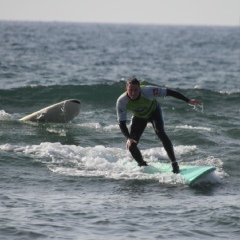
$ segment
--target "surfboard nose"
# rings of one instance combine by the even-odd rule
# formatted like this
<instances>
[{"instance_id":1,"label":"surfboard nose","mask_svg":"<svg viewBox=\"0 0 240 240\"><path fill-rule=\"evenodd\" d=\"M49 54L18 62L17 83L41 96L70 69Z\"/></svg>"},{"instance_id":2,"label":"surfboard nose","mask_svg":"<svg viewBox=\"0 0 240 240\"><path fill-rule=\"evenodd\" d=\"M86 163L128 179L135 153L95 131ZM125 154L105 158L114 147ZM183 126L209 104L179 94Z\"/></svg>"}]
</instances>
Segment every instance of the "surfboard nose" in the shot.
<instances>
[{"instance_id":1,"label":"surfboard nose","mask_svg":"<svg viewBox=\"0 0 240 240\"><path fill-rule=\"evenodd\" d=\"M80 104L82 103L78 100L75 99L71 100L67 100L72 102L75 103Z\"/></svg>"}]
</instances>

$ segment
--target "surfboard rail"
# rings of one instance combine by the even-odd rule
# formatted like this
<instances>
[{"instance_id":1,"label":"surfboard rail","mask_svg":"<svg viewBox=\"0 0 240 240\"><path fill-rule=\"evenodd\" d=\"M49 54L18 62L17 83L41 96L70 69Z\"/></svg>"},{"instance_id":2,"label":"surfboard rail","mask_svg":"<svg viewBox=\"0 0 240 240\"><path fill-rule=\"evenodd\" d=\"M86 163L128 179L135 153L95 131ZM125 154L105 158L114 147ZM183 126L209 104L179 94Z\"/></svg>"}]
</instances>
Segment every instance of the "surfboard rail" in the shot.
<instances>
[{"instance_id":1,"label":"surfboard rail","mask_svg":"<svg viewBox=\"0 0 240 240\"><path fill-rule=\"evenodd\" d=\"M210 173L215 172L216 168L212 166L199 166L187 165L183 165L179 164L180 172L179 174L183 177L185 183L191 186L195 184L198 180L205 176L206 176ZM144 173L154 174L155 173L172 173L172 168L171 164L165 163L155 162L152 162L148 163L148 166L144 167ZM131 161L130 166L134 167L138 167L136 162L132 162Z\"/></svg>"}]
</instances>

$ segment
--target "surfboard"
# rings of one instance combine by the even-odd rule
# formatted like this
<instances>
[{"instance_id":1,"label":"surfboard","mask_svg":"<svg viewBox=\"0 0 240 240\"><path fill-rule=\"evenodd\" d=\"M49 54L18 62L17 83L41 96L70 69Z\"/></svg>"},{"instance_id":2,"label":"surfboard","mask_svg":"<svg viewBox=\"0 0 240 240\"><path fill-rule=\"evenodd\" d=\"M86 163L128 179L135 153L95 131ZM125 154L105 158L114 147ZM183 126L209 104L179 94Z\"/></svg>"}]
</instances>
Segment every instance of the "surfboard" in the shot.
<instances>
[{"instance_id":1,"label":"surfboard","mask_svg":"<svg viewBox=\"0 0 240 240\"><path fill-rule=\"evenodd\" d=\"M52 105L35 112L20 119L18 120L23 121L34 121L54 123L66 123L72 120L79 114L81 106L81 102L79 100L73 99L68 99L70 100L65 100L61 102Z\"/></svg>"},{"instance_id":2,"label":"surfboard","mask_svg":"<svg viewBox=\"0 0 240 240\"><path fill-rule=\"evenodd\" d=\"M200 181L199 180L204 178L207 179L206 177L210 174L214 172L216 168L212 166L197 166L183 165L179 165L180 171L179 175L180 174L183 178L186 184L190 185L194 185L196 182L200 183ZM143 172L146 173L152 174L157 173L172 173L172 168L171 164L156 162L152 162L147 164L149 165L144 167L143 168ZM133 162L132 161L131 165L133 164L137 167L137 163Z\"/></svg>"}]
</instances>

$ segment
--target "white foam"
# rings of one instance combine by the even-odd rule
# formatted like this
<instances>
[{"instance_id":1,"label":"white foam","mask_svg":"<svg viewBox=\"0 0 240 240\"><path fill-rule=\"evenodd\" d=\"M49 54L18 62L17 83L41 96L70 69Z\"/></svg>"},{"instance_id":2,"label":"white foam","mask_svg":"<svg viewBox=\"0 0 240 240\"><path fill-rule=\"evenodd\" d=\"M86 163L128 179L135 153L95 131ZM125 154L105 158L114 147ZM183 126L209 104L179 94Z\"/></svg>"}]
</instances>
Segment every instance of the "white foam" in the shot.
<instances>
[{"instance_id":1,"label":"white foam","mask_svg":"<svg viewBox=\"0 0 240 240\"><path fill-rule=\"evenodd\" d=\"M106 126L102 129L108 130L106 131L119 130L119 126L120 125L117 124L113 125Z\"/></svg>"},{"instance_id":2,"label":"white foam","mask_svg":"<svg viewBox=\"0 0 240 240\"><path fill-rule=\"evenodd\" d=\"M159 159L165 159L169 161L169 159L165 150L163 147L158 147L156 148L152 148L145 150L141 150L142 154L144 158L149 159L152 161L159 161ZM174 149L175 155L179 158L183 155L197 151L197 147L195 145L191 146L178 145L180 146L175 146Z\"/></svg>"},{"instance_id":3,"label":"white foam","mask_svg":"<svg viewBox=\"0 0 240 240\"><path fill-rule=\"evenodd\" d=\"M66 130L64 129L60 129L46 128L46 132L47 131L51 133L55 133L59 135L60 136L66 136Z\"/></svg>"},{"instance_id":4,"label":"white foam","mask_svg":"<svg viewBox=\"0 0 240 240\"><path fill-rule=\"evenodd\" d=\"M0 110L0 120L5 120L3 121L8 120L12 120L13 119L12 115L11 115L7 113L3 110Z\"/></svg>"},{"instance_id":5,"label":"white foam","mask_svg":"<svg viewBox=\"0 0 240 240\"><path fill-rule=\"evenodd\" d=\"M8 152L14 151L15 147L14 145L8 144L3 144L5 145L0 145L0 150Z\"/></svg>"},{"instance_id":6,"label":"white foam","mask_svg":"<svg viewBox=\"0 0 240 240\"><path fill-rule=\"evenodd\" d=\"M82 127L92 129L99 129L107 131L118 130L119 130L119 125L117 124L111 124L106 126L102 126L100 123L96 122L89 122L91 123L86 123L76 124L80 127Z\"/></svg>"},{"instance_id":7,"label":"white foam","mask_svg":"<svg viewBox=\"0 0 240 240\"><path fill-rule=\"evenodd\" d=\"M220 169L222 168L223 164L222 160L218 158L216 158L213 156L209 156L207 157L202 159L194 160L193 162L189 162L186 164L190 165L203 166L214 166L219 168Z\"/></svg>"},{"instance_id":8,"label":"white foam","mask_svg":"<svg viewBox=\"0 0 240 240\"><path fill-rule=\"evenodd\" d=\"M219 175L214 171L215 172L210 172L207 174L206 174L198 179L199 180L196 180L192 186L200 185L203 184L207 184L205 183L210 184L208 183L214 184L221 183L221 176Z\"/></svg>"},{"instance_id":9,"label":"white foam","mask_svg":"<svg viewBox=\"0 0 240 240\"><path fill-rule=\"evenodd\" d=\"M211 131L212 129L211 128L203 127L199 126L201 127L195 127L188 125L183 125L181 126L176 126L176 128L187 129L196 130Z\"/></svg>"},{"instance_id":10,"label":"white foam","mask_svg":"<svg viewBox=\"0 0 240 240\"><path fill-rule=\"evenodd\" d=\"M77 124L79 127L83 127L93 129L93 128L97 129L102 128L100 124L96 122L97 123L92 122L94 123L89 122L91 123L87 123Z\"/></svg>"},{"instance_id":11,"label":"white foam","mask_svg":"<svg viewBox=\"0 0 240 240\"><path fill-rule=\"evenodd\" d=\"M84 147L73 145L64 145L57 143L44 142L38 145L31 145L25 146L5 144L0 146L1 151L12 151L24 154L31 157L36 161L39 161L46 165L49 170L55 173L69 176L92 177L102 177L112 179L138 179L147 180L149 179L159 181L160 183L173 184L184 184L184 180L180 174L177 175L172 173L150 173L144 170L144 168L140 168L135 164L129 164L129 162L133 161L129 152L121 148L111 147L107 147L100 145L92 147ZM163 159L165 155L164 148L151 148L153 149L144 150L142 154L148 157L148 162L155 161L159 158ZM177 146L175 149L177 154L179 155L191 152L196 150L196 146Z\"/></svg>"}]
</instances>

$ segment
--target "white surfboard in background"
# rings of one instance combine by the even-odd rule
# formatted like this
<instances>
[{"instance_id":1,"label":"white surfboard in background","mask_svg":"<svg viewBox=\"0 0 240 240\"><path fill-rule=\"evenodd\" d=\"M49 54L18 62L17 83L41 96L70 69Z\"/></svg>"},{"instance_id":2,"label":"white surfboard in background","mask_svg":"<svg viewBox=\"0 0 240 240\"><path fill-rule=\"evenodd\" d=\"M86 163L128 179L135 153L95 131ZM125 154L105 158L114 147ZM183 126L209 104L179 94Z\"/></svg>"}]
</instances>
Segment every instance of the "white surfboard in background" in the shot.
<instances>
[{"instance_id":1,"label":"white surfboard in background","mask_svg":"<svg viewBox=\"0 0 240 240\"><path fill-rule=\"evenodd\" d=\"M58 123L66 123L72 120L79 114L81 106L81 102L79 100L75 99L68 99L70 100L65 100L61 102L55 104L42 109L38 111L19 119L21 121L37 121L41 122Z\"/></svg>"}]
</instances>

